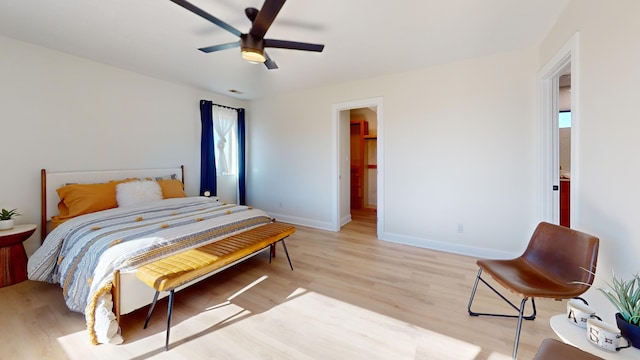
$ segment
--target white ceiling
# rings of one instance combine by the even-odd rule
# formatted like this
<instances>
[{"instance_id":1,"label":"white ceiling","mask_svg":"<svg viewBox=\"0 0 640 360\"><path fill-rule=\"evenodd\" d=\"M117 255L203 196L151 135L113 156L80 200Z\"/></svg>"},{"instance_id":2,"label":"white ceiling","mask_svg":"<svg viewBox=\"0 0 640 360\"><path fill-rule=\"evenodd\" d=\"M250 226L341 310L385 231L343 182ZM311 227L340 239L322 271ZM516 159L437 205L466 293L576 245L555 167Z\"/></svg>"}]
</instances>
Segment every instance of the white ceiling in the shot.
<instances>
[{"instance_id":1,"label":"white ceiling","mask_svg":"<svg viewBox=\"0 0 640 360\"><path fill-rule=\"evenodd\" d=\"M259 98L273 93L345 82L522 48L542 40L569 0L406 0L384 1L358 0L288 0L265 36L269 38L325 44L325 51L321 53L268 48L268 53L280 68L273 70L243 61L238 48L207 54L196 50L201 47L236 41L237 37L168 0L0 0L0 35L36 44L158 78L185 84L242 99ZM244 8L250 6L261 8L263 0L192 0L192 3L244 32L248 32L250 25L244 14ZM242 91L241 95L229 93L231 89Z\"/></svg>"}]
</instances>

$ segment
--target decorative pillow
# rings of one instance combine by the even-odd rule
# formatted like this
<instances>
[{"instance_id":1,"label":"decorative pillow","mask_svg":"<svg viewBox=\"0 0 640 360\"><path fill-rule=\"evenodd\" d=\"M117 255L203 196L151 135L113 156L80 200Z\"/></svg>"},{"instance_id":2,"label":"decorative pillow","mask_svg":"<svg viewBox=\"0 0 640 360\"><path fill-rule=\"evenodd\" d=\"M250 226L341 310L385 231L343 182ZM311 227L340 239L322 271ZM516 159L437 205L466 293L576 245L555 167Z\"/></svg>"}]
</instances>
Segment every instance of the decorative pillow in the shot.
<instances>
[{"instance_id":1,"label":"decorative pillow","mask_svg":"<svg viewBox=\"0 0 640 360\"><path fill-rule=\"evenodd\" d=\"M128 207L152 201L162 200L162 190L157 182L153 181L136 181L132 182L121 183L116 186L116 193L117 205L120 207Z\"/></svg>"},{"instance_id":2,"label":"decorative pillow","mask_svg":"<svg viewBox=\"0 0 640 360\"><path fill-rule=\"evenodd\" d=\"M162 195L164 199L186 197L186 195L184 191L182 182L176 179L172 180L159 180L157 181L160 186L162 191Z\"/></svg>"},{"instance_id":3,"label":"decorative pillow","mask_svg":"<svg viewBox=\"0 0 640 360\"><path fill-rule=\"evenodd\" d=\"M58 204L59 215L58 220L68 219L76 216L117 207L116 196L116 187L117 183L82 184L70 184L57 189L60 200Z\"/></svg>"}]
</instances>

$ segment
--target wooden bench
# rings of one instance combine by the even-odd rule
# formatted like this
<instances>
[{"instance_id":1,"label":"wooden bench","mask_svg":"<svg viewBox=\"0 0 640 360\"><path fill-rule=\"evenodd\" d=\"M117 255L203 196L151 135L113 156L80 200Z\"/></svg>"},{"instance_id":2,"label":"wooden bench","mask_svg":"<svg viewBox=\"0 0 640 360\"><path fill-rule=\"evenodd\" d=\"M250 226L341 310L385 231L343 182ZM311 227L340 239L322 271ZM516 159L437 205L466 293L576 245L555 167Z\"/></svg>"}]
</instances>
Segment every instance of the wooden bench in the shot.
<instances>
[{"instance_id":1,"label":"wooden bench","mask_svg":"<svg viewBox=\"0 0 640 360\"><path fill-rule=\"evenodd\" d=\"M281 242L291 269L293 269L284 239L295 232L295 227L287 224L273 222L215 242L204 246L178 253L142 266L137 271L135 276L156 291L145 322L144 327L146 329L159 295L160 291L169 291L165 350L168 350L171 317L175 288L206 275L212 275L248 258L266 248L270 247L270 262L274 251L274 247L277 242Z\"/></svg>"}]
</instances>

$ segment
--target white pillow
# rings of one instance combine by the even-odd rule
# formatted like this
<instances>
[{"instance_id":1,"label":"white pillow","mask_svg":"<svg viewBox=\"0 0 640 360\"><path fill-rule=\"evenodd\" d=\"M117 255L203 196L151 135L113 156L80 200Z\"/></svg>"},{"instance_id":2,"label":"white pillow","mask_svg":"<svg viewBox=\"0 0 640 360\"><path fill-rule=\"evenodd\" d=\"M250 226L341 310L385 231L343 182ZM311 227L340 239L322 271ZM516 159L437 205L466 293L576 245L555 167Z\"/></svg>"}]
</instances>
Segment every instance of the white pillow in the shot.
<instances>
[{"instance_id":1,"label":"white pillow","mask_svg":"<svg viewBox=\"0 0 640 360\"><path fill-rule=\"evenodd\" d=\"M155 181L132 181L134 182L129 182L118 184L116 188L116 199L119 207L127 207L134 206L139 204L163 199L161 186Z\"/></svg>"}]
</instances>

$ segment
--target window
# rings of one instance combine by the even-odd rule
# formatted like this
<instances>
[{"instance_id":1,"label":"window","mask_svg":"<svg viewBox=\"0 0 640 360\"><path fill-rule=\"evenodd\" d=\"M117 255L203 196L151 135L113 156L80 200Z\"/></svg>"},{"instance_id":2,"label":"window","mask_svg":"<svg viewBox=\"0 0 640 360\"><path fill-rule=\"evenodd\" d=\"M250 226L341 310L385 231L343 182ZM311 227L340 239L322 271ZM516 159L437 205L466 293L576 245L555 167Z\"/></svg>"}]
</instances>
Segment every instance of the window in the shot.
<instances>
[{"instance_id":1,"label":"window","mask_svg":"<svg viewBox=\"0 0 640 360\"><path fill-rule=\"evenodd\" d=\"M217 175L233 175L237 174L238 162L237 127L237 111L232 109L217 106L213 106L212 116L213 114L215 156Z\"/></svg>"},{"instance_id":2,"label":"window","mask_svg":"<svg viewBox=\"0 0 640 360\"><path fill-rule=\"evenodd\" d=\"M570 128L571 126L571 111L561 111L559 114L559 128Z\"/></svg>"}]
</instances>

